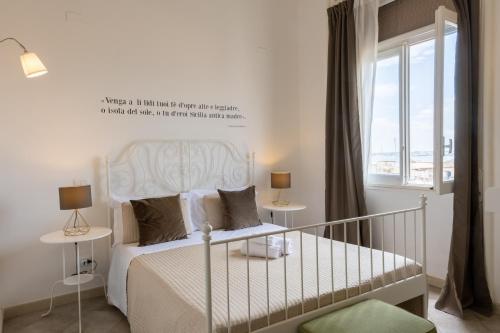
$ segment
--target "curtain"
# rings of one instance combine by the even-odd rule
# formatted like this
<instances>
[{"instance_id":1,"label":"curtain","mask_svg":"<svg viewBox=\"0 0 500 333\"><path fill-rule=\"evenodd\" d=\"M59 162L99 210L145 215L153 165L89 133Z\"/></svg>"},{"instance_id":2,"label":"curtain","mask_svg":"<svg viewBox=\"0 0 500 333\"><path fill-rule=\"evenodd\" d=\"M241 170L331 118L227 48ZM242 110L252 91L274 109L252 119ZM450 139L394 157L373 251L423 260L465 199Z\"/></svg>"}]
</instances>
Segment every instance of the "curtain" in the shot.
<instances>
[{"instance_id":1,"label":"curtain","mask_svg":"<svg viewBox=\"0 0 500 333\"><path fill-rule=\"evenodd\" d=\"M357 68L358 97L363 155L363 167L364 183L367 183L369 160L372 119L373 99L377 55L378 39L378 20L379 0L354 0L354 12L356 36Z\"/></svg>"},{"instance_id":2,"label":"curtain","mask_svg":"<svg viewBox=\"0 0 500 333\"><path fill-rule=\"evenodd\" d=\"M488 315L492 313L492 303L487 283L485 271L483 218L480 188L479 131L478 87L479 59L479 0L453 0L458 14L458 29L455 86L455 137L456 145L453 214L453 226L447 275L444 287L436 304L436 308L455 315L462 316L465 308L470 308L484 314Z\"/></svg>"},{"instance_id":3,"label":"curtain","mask_svg":"<svg viewBox=\"0 0 500 333\"><path fill-rule=\"evenodd\" d=\"M351 217L366 215L366 207L364 194L362 152L357 94L356 37L353 4L354 0L348 0L328 9L329 27L328 58L327 89L325 153L326 171L325 211L327 222ZM356 224L350 223L347 229L347 242L356 243L358 234ZM369 231L365 221L360 226L360 239L362 243L366 243ZM343 241L343 225L333 228L333 238ZM324 237L330 237L330 228L326 227Z\"/></svg>"}]
</instances>

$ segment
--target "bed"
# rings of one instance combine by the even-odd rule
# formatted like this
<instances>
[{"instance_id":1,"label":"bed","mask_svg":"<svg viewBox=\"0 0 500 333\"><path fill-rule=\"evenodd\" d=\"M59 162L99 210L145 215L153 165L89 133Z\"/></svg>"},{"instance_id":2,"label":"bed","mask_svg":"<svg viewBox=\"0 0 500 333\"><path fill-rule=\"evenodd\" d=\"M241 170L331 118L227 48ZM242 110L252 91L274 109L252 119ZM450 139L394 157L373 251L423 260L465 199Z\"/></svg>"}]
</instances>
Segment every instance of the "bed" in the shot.
<instances>
[{"instance_id":1,"label":"bed","mask_svg":"<svg viewBox=\"0 0 500 333\"><path fill-rule=\"evenodd\" d=\"M407 214L414 217L411 230L421 229L425 235L425 198L421 198L420 206L404 210L289 229L266 223L260 226L232 231L212 230L208 223L186 239L142 247L132 244L115 244L112 249L112 257L108 282L108 301L127 315L132 332L293 332L300 323L326 312L352 304L366 298L377 298L393 304L407 303L420 298L422 306L420 314L426 314L425 251L421 251L421 263L417 263L417 241L415 233L413 259L407 253ZM227 142L211 141L175 141L136 142L108 162L108 185L111 198L165 195L170 193L187 192L192 189L235 188L254 183L254 156ZM339 224L358 223L369 220L370 230L377 219L388 220L397 215L404 215L404 255L399 255L384 248L376 249L320 237L324 228ZM239 249L255 237L278 236L292 239L294 252L277 259L261 258L242 255ZM392 218L395 233L390 237L396 239L396 219ZM425 236L419 246L424 250ZM114 215L110 211L110 225ZM417 212L421 218L417 222Z\"/></svg>"}]
</instances>

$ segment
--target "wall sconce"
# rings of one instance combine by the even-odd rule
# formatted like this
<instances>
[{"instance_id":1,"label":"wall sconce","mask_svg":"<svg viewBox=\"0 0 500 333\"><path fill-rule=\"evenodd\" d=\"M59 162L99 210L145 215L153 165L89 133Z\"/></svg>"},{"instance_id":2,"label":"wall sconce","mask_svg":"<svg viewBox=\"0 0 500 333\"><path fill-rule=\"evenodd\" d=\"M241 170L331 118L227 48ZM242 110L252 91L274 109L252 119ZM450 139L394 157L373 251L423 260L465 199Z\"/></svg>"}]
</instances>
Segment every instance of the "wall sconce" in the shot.
<instances>
[{"instance_id":1,"label":"wall sconce","mask_svg":"<svg viewBox=\"0 0 500 333\"><path fill-rule=\"evenodd\" d=\"M26 77L31 78L41 76L48 73L46 68L36 54L28 51L24 45L20 43L17 39L10 37L0 40L0 43L10 40L16 42L20 46L24 53L20 56L20 60Z\"/></svg>"}]
</instances>

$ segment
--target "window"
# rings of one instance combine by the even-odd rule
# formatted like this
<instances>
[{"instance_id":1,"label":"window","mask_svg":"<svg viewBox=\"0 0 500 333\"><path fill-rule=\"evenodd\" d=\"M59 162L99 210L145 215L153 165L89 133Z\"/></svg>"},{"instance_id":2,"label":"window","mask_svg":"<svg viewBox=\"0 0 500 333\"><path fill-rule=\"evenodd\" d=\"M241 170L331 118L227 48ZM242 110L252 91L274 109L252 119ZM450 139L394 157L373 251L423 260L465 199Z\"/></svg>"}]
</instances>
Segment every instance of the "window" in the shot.
<instances>
[{"instance_id":1,"label":"window","mask_svg":"<svg viewBox=\"0 0 500 333\"><path fill-rule=\"evenodd\" d=\"M369 163L369 180L370 184L435 187L441 194L451 192L454 174L454 90L455 54L457 32L454 13L441 6L436 12L436 24L380 43L376 67Z\"/></svg>"},{"instance_id":2,"label":"window","mask_svg":"<svg viewBox=\"0 0 500 333\"><path fill-rule=\"evenodd\" d=\"M401 171L400 148L401 144L400 139L400 53L392 50L384 54L379 55L377 63L377 72L375 80L373 112L371 138L371 155L369 169L369 174L376 174L387 183L392 179L398 179Z\"/></svg>"}]
</instances>

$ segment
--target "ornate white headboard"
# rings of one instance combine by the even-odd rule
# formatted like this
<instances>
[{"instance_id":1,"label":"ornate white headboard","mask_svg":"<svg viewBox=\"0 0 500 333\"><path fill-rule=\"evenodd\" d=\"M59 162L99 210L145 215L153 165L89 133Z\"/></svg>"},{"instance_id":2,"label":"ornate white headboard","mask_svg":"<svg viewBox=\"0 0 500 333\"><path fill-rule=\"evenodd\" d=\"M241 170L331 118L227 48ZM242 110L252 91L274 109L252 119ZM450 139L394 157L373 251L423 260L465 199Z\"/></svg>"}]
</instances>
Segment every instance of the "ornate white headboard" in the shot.
<instances>
[{"instance_id":1,"label":"ornate white headboard","mask_svg":"<svg viewBox=\"0 0 500 333\"><path fill-rule=\"evenodd\" d=\"M126 198L165 195L188 191L194 189L237 188L254 183L254 154L242 149L238 149L234 144L222 141L180 140L162 140L160 141L142 141L133 143L128 146L115 158L108 159L107 163L108 173L108 192L111 197Z\"/></svg>"}]
</instances>

